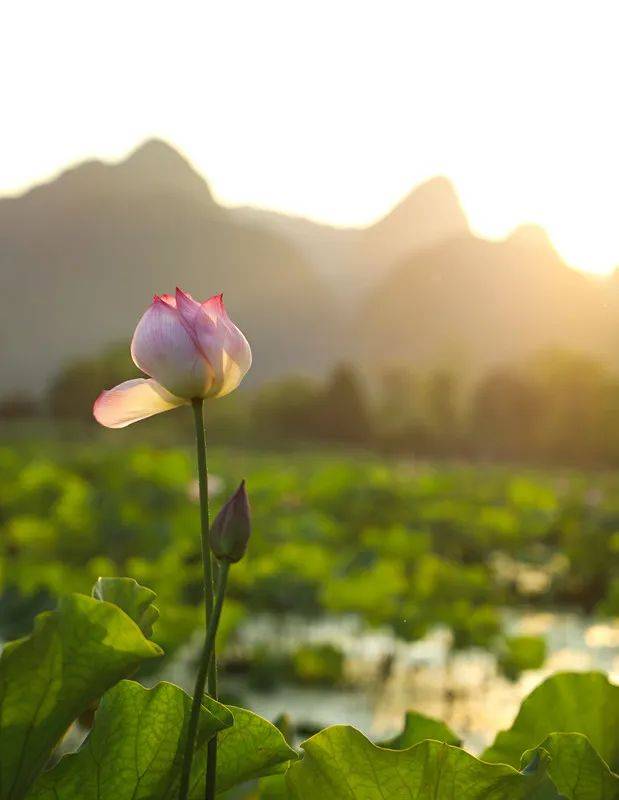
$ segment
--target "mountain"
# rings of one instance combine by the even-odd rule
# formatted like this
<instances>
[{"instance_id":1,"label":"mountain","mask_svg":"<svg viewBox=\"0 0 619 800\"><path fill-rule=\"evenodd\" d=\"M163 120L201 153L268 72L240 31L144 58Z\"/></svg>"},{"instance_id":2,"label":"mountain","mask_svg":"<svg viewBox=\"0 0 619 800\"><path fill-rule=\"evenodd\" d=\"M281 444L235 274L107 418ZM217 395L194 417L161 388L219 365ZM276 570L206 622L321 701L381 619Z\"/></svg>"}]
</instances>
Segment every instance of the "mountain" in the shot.
<instances>
[{"instance_id":1,"label":"mountain","mask_svg":"<svg viewBox=\"0 0 619 800\"><path fill-rule=\"evenodd\" d=\"M356 301L383 279L393 264L411 253L454 236L466 234L469 230L466 218L451 183L445 177L436 177L418 186L382 219L366 228L339 228L259 208L243 207L231 209L237 218L263 229L270 230L286 238L303 252L318 274L328 281L341 299Z\"/></svg>"},{"instance_id":2,"label":"mountain","mask_svg":"<svg viewBox=\"0 0 619 800\"><path fill-rule=\"evenodd\" d=\"M365 265L365 272L373 276L373 286L386 277L389 268L414 252L424 250L447 239L467 235L469 231L468 222L452 185L445 177L436 177L417 187L380 221L363 230L357 248L356 259Z\"/></svg>"},{"instance_id":3,"label":"mountain","mask_svg":"<svg viewBox=\"0 0 619 800\"><path fill-rule=\"evenodd\" d=\"M525 359L537 351L557 347L583 351L598 357L612 358L618 318L610 298L608 282L599 281L565 265L542 230L533 226L523 226L502 242L489 241L468 234L448 239L404 259L392 269L362 306L355 321L352 334L359 344L358 356L365 362L411 363L423 367L446 365L471 374L493 365Z\"/></svg>"},{"instance_id":4,"label":"mountain","mask_svg":"<svg viewBox=\"0 0 619 800\"><path fill-rule=\"evenodd\" d=\"M370 379L387 364L404 363L420 369L450 364L471 375L491 365L522 359L538 350L555 346L588 352L616 364L619 345L619 276L598 281L565 265L541 229L524 225L502 242L484 240L471 233L454 189L445 178L434 178L415 189L383 219L366 228L337 228L256 208L225 208L216 202L202 176L170 144L149 140L120 163L85 162L18 197L0 199L0 396L20 389L40 394L63 363L99 352L111 343L129 341L135 325L154 293L170 291L178 284L202 298L223 290L231 314L251 340L255 362L249 380L255 382L292 372L319 375L341 360L355 360Z\"/></svg>"},{"instance_id":5,"label":"mountain","mask_svg":"<svg viewBox=\"0 0 619 800\"><path fill-rule=\"evenodd\" d=\"M255 358L254 380L291 371L314 373L324 369L329 360L329 342L338 334L338 317L328 286L317 276L297 249L277 234L246 224L215 203L205 181L177 151L161 141L149 141L120 163L87 162L67 171L54 180L19 197L0 199L0 394L16 390L40 392L62 364L80 356L92 354L114 341L129 341L135 324L155 293L173 290L177 283L201 298L223 290L230 313L251 339Z\"/></svg>"},{"instance_id":6,"label":"mountain","mask_svg":"<svg viewBox=\"0 0 619 800\"><path fill-rule=\"evenodd\" d=\"M614 363L619 351L619 274L611 280L596 279L567 266L553 248L544 230L534 225L522 225L503 241L488 241L473 235L452 185L446 178L436 177L417 187L380 221L366 228L336 228L260 209L246 208L234 209L235 214L265 230L275 231L296 245L339 296L341 314L347 324L346 353L365 369L371 363L373 372L388 364L410 364L420 369L452 366L470 375L497 364L525 359L538 351L557 347L581 351Z\"/></svg>"},{"instance_id":7,"label":"mountain","mask_svg":"<svg viewBox=\"0 0 619 800\"><path fill-rule=\"evenodd\" d=\"M242 206L229 209L235 218L243 224L248 224L260 230L269 231L283 238L304 254L316 273L332 286L342 300L352 289L356 301L362 293L356 283L350 286L352 274L361 270L355 258L363 230L356 228L340 228L306 219L252 206Z\"/></svg>"}]
</instances>

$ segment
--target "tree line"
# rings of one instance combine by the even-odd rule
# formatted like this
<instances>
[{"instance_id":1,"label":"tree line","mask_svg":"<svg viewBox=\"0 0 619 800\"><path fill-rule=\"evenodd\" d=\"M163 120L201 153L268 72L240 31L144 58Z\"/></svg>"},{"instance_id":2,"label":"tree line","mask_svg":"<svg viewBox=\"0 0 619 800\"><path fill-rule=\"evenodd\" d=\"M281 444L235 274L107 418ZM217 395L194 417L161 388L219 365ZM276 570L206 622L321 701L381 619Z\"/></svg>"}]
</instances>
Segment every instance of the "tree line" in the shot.
<instances>
[{"instance_id":1,"label":"tree line","mask_svg":"<svg viewBox=\"0 0 619 800\"><path fill-rule=\"evenodd\" d=\"M224 440L279 445L299 442L352 445L427 458L455 458L584 466L612 466L619 463L619 375L604 364L577 352L553 351L540 354L526 363L494 367L474 379L450 369L418 370L408 366L393 366L371 373L361 365L338 364L325 379L290 376L239 392L224 402L209 404L209 411L217 420L216 428ZM130 374L130 363L125 350L114 347L99 356L69 364L53 379L42 404L23 396L5 397L0 403L0 415L4 419L44 414L63 420L90 419L93 401L102 386L112 386Z\"/></svg>"}]
</instances>

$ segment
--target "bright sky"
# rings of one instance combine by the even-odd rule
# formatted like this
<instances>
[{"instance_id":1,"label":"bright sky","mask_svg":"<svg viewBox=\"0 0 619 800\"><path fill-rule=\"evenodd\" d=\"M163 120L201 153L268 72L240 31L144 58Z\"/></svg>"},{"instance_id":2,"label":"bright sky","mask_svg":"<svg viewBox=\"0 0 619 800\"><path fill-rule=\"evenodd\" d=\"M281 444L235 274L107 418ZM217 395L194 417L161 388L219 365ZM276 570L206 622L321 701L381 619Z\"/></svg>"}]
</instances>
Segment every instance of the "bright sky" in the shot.
<instances>
[{"instance_id":1,"label":"bright sky","mask_svg":"<svg viewBox=\"0 0 619 800\"><path fill-rule=\"evenodd\" d=\"M165 0L76 0L5 0L0 5L0 193L14 193L76 161L90 157L119 158L149 136L163 137L180 148L206 176L219 200L228 204L256 204L339 224L366 224L384 213L418 182L439 173L452 178L474 229L487 236L502 236L522 221L544 224L557 248L571 264L601 273L619 264L619 4L614 0L405 0L399 3L388 0Z\"/></svg>"}]
</instances>

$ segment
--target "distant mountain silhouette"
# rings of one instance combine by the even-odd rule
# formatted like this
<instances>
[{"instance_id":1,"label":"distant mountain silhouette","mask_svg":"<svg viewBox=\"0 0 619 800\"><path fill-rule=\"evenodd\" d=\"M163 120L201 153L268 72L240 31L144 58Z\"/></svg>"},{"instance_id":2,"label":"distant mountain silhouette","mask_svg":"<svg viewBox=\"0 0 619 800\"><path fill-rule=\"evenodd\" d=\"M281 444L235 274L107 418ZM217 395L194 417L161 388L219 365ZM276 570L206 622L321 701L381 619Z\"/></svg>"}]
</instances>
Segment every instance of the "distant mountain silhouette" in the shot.
<instances>
[{"instance_id":1,"label":"distant mountain silhouette","mask_svg":"<svg viewBox=\"0 0 619 800\"><path fill-rule=\"evenodd\" d=\"M301 250L319 273L329 282L342 297L357 299L380 281L394 264L406 255L451 237L469 232L468 223L452 186L446 178L436 177L418 186L383 218L367 228L339 228L254 207L240 207L232 210L237 218L284 236Z\"/></svg>"},{"instance_id":2,"label":"distant mountain silhouette","mask_svg":"<svg viewBox=\"0 0 619 800\"><path fill-rule=\"evenodd\" d=\"M0 200L0 395L19 389L41 392L61 365L77 357L94 354L113 341L129 341L134 325L155 292L171 291L177 283L201 298L223 290L231 313L250 338L255 353L252 381L292 372L318 374L342 359L356 359L368 377L392 362L431 367L447 361L472 370L522 357L548 346L570 347L615 360L619 345L619 278L596 280L565 266L542 231L534 226L522 226L503 242L490 242L472 235L454 190L445 178L434 178L416 189L379 222L366 228L338 228L255 208L226 209L215 202L205 181L175 149L160 140L148 141L121 163L85 162L18 197Z\"/></svg>"},{"instance_id":3,"label":"distant mountain silhouette","mask_svg":"<svg viewBox=\"0 0 619 800\"><path fill-rule=\"evenodd\" d=\"M533 226L522 226L504 241L494 242L467 235L449 239L405 259L393 269L365 302L358 314L353 334L360 343L359 355L373 363L375 359L433 367L445 364L469 373L501 363L521 360L540 350L558 347L583 351L604 358L612 357L613 335L617 327L617 314L609 301L609 284L567 267L555 251L543 230Z\"/></svg>"},{"instance_id":4,"label":"distant mountain silhouette","mask_svg":"<svg viewBox=\"0 0 619 800\"><path fill-rule=\"evenodd\" d=\"M283 238L241 222L214 202L206 183L180 154L164 142L149 141L118 165L92 161L68 170L50 183L35 188L20 197L0 199L0 393L15 389L40 390L62 363L79 356L94 353L112 341L129 341L135 324L155 293L173 290L177 283L200 298L224 290L229 311L250 337L255 353L255 380L290 371L317 372L329 362L329 344L336 332L338 318L329 291L296 248Z\"/></svg>"},{"instance_id":5,"label":"distant mountain silhouette","mask_svg":"<svg viewBox=\"0 0 619 800\"><path fill-rule=\"evenodd\" d=\"M443 177L436 177L420 185L398 204L393 210L377 223L365 229L358 245L357 258L365 264L365 269L376 279L384 276L387 269L410 254L427 248L449 238L466 235L469 231L467 220L451 183Z\"/></svg>"},{"instance_id":6,"label":"distant mountain silhouette","mask_svg":"<svg viewBox=\"0 0 619 800\"><path fill-rule=\"evenodd\" d=\"M366 228L336 228L259 209L243 208L234 210L241 218L283 235L296 244L320 273L337 290L343 315L347 315L349 352L361 365L410 364L423 368L453 366L471 374L496 364L525 358L539 350L556 347L579 350L604 359L615 359L619 349L619 273L610 280L595 279L566 265L553 248L544 229L534 225L521 225L504 242L489 241L473 236L453 187L445 177L436 177L417 187L380 221Z\"/></svg>"}]
</instances>

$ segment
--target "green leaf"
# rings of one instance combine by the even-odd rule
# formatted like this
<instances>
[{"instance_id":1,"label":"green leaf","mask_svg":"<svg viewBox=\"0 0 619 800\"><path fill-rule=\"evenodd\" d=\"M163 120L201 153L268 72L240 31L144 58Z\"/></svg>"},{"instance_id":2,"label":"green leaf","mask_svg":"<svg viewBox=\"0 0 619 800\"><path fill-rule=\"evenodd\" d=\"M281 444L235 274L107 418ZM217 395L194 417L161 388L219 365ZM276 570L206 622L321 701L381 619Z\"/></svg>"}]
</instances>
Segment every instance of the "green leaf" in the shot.
<instances>
[{"instance_id":1,"label":"green leaf","mask_svg":"<svg viewBox=\"0 0 619 800\"><path fill-rule=\"evenodd\" d=\"M291 800L291 796L287 788L285 774L279 774L261 778L255 781L248 782L217 795L222 800Z\"/></svg>"},{"instance_id":2,"label":"green leaf","mask_svg":"<svg viewBox=\"0 0 619 800\"><path fill-rule=\"evenodd\" d=\"M218 737L217 790L221 793L242 783L265 776L284 772L289 762L297 758L297 754L286 742L280 731L268 721L246 709L228 706L234 720L233 726L223 731ZM191 800L203 800L206 756L206 744L195 753L190 794ZM205 706L211 710L213 701L209 698L205 698Z\"/></svg>"},{"instance_id":3,"label":"green leaf","mask_svg":"<svg viewBox=\"0 0 619 800\"><path fill-rule=\"evenodd\" d=\"M176 782L181 770L192 699L179 688L169 683L160 683L150 690L132 681L122 681L105 695L96 714L94 727L79 751L63 758L55 768L39 777L27 800L173 800L177 795ZM197 744L203 745L218 731L232 724L232 715L221 705L216 715L202 708Z\"/></svg>"},{"instance_id":4,"label":"green leaf","mask_svg":"<svg viewBox=\"0 0 619 800\"><path fill-rule=\"evenodd\" d=\"M321 732L304 743L305 757L291 766L287 774L287 782L294 800L314 800L321 798L344 800L430 800L546 800L559 800L557 795L545 772L547 757L542 751L525 771L519 772L508 766L483 763L459 748L434 741L426 740L406 750L395 751L383 749L371 743L363 734L350 726L334 726Z\"/></svg>"},{"instance_id":5,"label":"green leaf","mask_svg":"<svg viewBox=\"0 0 619 800\"><path fill-rule=\"evenodd\" d=\"M154 624L159 617L159 610L152 604L156 596L153 591L137 583L134 579L125 577L100 577L95 584L92 591L92 596L96 599L113 603L122 609L140 628L147 638L151 638Z\"/></svg>"},{"instance_id":6,"label":"green leaf","mask_svg":"<svg viewBox=\"0 0 619 800\"><path fill-rule=\"evenodd\" d=\"M43 613L37 617L32 635L5 646L0 663L0 800L18 800L24 796L39 772L43 769L53 749L73 721L108 689L139 666L143 660L160 656L162 652L158 646L147 640L134 622L116 606L81 595L71 595L61 600L56 611Z\"/></svg>"},{"instance_id":7,"label":"green leaf","mask_svg":"<svg viewBox=\"0 0 619 800\"><path fill-rule=\"evenodd\" d=\"M261 778L259 782L258 795L259 800L288 800L290 796L287 786L285 775L274 775L267 777Z\"/></svg>"},{"instance_id":8,"label":"green leaf","mask_svg":"<svg viewBox=\"0 0 619 800\"><path fill-rule=\"evenodd\" d=\"M619 776L613 773L584 735L577 733L555 733L546 738L541 746L550 756L549 775L559 792L568 800L619 800ZM525 764L531 757L531 750L522 756Z\"/></svg>"},{"instance_id":9,"label":"green leaf","mask_svg":"<svg viewBox=\"0 0 619 800\"><path fill-rule=\"evenodd\" d=\"M559 673L547 679L525 699L511 728L498 734L492 746L485 751L481 758L487 761L504 763L518 766L523 752L529 748L537 746L551 733L580 733L586 735L592 746L613 770L618 771L619 761L619 687L610 683L604 674L595 672L582 673Z\"/></svg>"},{"instance_id":10,"label":"green leaf","mask_svg":"<svg viewBox=\"0 0 619 800\"><path fill-rule=\"evenodd\" d=\"M406 749L424 740L429 739L435 740L456 746L460 744L460 739L442 722L414 711L408 711L405 716L405 722L403 731L390 740L378 743L380 747L397 750Z\"/></svg>"},{"instance_id":11,"label":"green leaf","mask_svg":"<svg viewBox=\"0 0 619 800\"><path fill-rule=\"evenodd\" d=\"M540 636L514 636L505 638L502 642L498 656L498 665L501 672L510 680L516 680L523 671L541 668L546 660L547 647L545 638Z\"/></svg>"}]
</instances>

